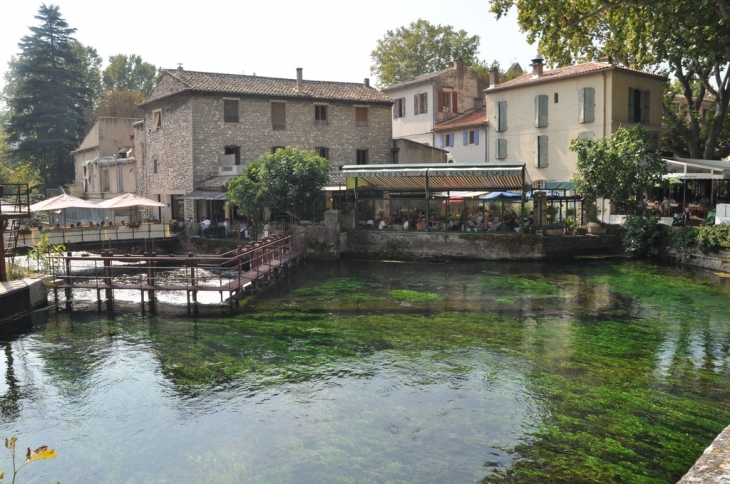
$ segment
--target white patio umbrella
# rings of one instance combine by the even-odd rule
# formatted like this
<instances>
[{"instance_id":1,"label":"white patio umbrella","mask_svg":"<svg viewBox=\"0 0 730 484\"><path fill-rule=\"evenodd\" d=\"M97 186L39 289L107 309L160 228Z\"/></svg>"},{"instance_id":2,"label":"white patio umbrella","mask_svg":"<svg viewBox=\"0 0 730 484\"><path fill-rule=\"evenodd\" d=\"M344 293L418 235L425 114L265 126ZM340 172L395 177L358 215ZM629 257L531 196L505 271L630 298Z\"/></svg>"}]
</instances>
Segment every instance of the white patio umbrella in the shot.
<instances>
[{"instance_id":1,"label":"white patio umbrella","mask_svg":"<svg viewBox=\"0 0 730 484\"><path fill-rule=\"evenodd\" d=\"M43 211L49 211L70 208L99 208L99 205L93 203L67 194L62 194L43 201L30 205L30 212Z\"/></svg>"},{"instance_id":2,"label":"white patio umbrella","mask_svg":"<svg viewBox=\"0 0 730 484\"><path fill-rule=\"evenodd\" d=\"M159 202L131 193L127 193L119 196L99 203L97 207L115 209L129 207L130 209L130 223L132 220L132 207L138 206L155 207L166 207L164 203Z\"/></svg>"},{"instance_id":3,"label":"white patio umbrella","mask_svg":"<svg viewBox=\"0 0 730 484\"><path fill-rule=\"evenodd\" d=\"M138 206L159 207L166 207L164 203L159 202L130 193L127 193L108 200L105 200L96 205L97 208L121 208Z\"/></svg>"}]
</instances>

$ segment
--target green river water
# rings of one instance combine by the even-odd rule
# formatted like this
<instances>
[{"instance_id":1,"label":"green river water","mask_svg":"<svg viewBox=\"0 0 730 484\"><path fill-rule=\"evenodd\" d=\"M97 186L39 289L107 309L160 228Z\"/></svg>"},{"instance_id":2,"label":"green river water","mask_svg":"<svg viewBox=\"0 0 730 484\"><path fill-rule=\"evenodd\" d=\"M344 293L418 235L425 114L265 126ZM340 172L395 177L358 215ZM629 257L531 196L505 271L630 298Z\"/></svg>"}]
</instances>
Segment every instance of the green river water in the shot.
<instances>
[{"instance_id":1,"label":"green river water","mask_svg":"<svg viewBox=\"0 0 730 484\"><path fill-rule=\"evenodd\" d=\"M188 315L186 306L162 302L156 315L142 314L138 305L118 303L115 313L98 312L95 302L78 303L73 312L46 310L0 325L0 436L18 435L20 448L48 445L58 451L57 459L32 463L20 473L16 482L203 483L513 483L676 483L730 420L730 280L708 272L694 272L622 260L579 259L558 264L465 262L442 264L369 262L309 263L232 315L226 305L204 305L196 317ZM12 467L4 449L0 449L0 470Z\"/></svg>"}]
</instances>

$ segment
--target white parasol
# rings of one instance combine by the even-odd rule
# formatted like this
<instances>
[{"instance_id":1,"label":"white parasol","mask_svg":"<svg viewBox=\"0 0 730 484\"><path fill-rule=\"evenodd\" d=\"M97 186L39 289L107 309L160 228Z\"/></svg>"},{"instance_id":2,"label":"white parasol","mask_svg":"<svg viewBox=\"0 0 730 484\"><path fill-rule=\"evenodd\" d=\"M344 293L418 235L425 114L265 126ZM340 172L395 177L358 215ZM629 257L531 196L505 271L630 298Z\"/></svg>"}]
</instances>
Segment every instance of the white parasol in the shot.
<instances>
[{"instance_id":1,"label":"white parasol","mask_svg":"<svg viewBox=\"0 0 730 484\"><path fill-rule=\"evenodd\" d=\"M166 207L164 203L159 202L130 193L127 193L122 195L99 203L95 208L121 208L138 206L159 207Z\"/></svg>"},{"instance_id":2,"label":"white parasol","mask_svg":"<svg viewBox=\"0 0 730 484\"><path fill-rule=\"evenodd\" d=\"M30 205L30 212L45 211L50 211L71 208L99 208L99 205L93 203L67 194L62 194L55 197Z\"/></svg>"}]
</instances>

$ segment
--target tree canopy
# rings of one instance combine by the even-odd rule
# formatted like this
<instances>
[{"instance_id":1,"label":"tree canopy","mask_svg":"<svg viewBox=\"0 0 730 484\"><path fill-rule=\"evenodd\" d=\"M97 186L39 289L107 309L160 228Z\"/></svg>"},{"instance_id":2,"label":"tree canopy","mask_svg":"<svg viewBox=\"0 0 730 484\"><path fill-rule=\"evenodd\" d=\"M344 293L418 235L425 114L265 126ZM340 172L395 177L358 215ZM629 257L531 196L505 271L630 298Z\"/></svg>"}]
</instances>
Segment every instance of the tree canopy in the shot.
<instances>
[{"instance_id":1,"label":"tree canopy","mask_svg":"<svg viewBox=\"0 0 730 484\"><path fill-rule=\"evenodd\" d=\"M730 141L722 136L730 95L730 0L699 0L692 2L684 0L582 0L578 2L565 0L490 0L491 10L499 18L516 5L520 28L527 33L529 42L539 41L539 51L547 57L549 65L564 65L577 61L591 61L607 55L625 63L632 61L640 68L675 75L681 89L679 94L685 96L689 115L685 118L665 102L664 108L665 119L670 119L684 141L690 156L694 158L717 159L730 154ZM711 119L703 120L699 113L700 104L705 94L711 95L715 104Z\"/></svg>"},{"instance_id":2,"label":"tree canopy","mask_svg":"<svg viewBox=\"0 0 730 484\"><path fill-rule=\"evenodd\" d=\"M456 31L452 26L433 25L422 18L406 27L400 27L394 31L388 30L383 38L377 41L377 46L371 53L372 64L371 74L377 76L379 86L386 87L406 80L413 77L445 69L453 65L453 61L460 57L468 65L476 64L480 39L478 35L470 36L463 30Z\"/></svg>"},{"instance_id":3,"label":"tree canopy","mask_svg":"<svg viewBox=\"0 0 730 484\"><path fill-rule=\"evenodd\" d=\"M99 102L95 113L96 117L142 118L143 114L143 110L137 106L144 101L145 96L141 93L133 91L114 91L106 94Z\"/></svg>"},{"instance_id":4,"label":"tree canopy","mask_svg":"<svg viewBox=\"0 0 730 484\"><path fill-rule=\"evenodd\" d=\"M22 53L11 61L6 76L7 84L3 95L8 108L8 114L5 130L12 157L17 160L30 163L41 175L45 184L49 186L62 185L74 177L73 163L70 152L75 149L84 133L86 125L84 114L93 107L94 97L93 82L89 79L90 66L94 65L93 52L77 44L71 35L76 31L62 18L58 6L41 5L36 18L39 22L38 26L30 27L31 34L23 37L19 45Z\"/></svg>"},{"instance_id":5,"label":"tree canopy","mask_svg":"<svg viewBox=\"0 0 730 484\"><path fill-rule=\"evenodd\" d=\"M254 213L266 207L286 212L295 212L317 197L321 192L322 188L329 180L330 162L312 152L290 147L285 147L273 153L266 153L254 161L247 164L242 174L229 182L228 189L228 201L244 213Z\"/></svg>"},{"instance_id":6,"label":"tree canopy","mask_svg":"<svg viewBox=\"0 0 730 484\"><path fill-rule=\"evenodd\" d=\"M128 56L123 54L118 54L109 57L109 65L104 69L102 77L104 89L108 92L117 91L132 91L141 93L146 96L151 92L164 69L159 69L155 66L142 60L141 56L134 54Z\"/></svg>"},{"instance_id":7,"label":"tree canopy","mask_svg":"<svg viewBox=\"0 0 730 484\"><path fill-rule=\"evenodd\" d=\"M573 140L570 149L577 153L578 159L576 172L573 177L578 192L589 198L609 198L623 213L632 213L637 207L636 197L645 187L649 187L661 182L662 175L666 173L666 166L659 151L647 138L647 133L643 126L637 125L629 129L620 127L611 138L600 138L596 139L586 138Z\"/></svg>"}]
</instances>

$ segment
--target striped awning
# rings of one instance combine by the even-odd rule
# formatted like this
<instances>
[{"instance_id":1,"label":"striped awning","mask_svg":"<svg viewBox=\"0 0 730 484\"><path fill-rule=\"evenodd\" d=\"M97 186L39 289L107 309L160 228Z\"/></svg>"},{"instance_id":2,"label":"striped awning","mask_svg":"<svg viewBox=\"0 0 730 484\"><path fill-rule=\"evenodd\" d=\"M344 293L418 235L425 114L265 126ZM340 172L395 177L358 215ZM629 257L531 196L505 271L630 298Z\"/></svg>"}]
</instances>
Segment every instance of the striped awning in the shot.
<instances>
[{"instance_id":1,"label":"striped awning","mask_svg":"<svg viewBox=\"0 0 730 484\"><path fill-rule=\"evenodd\" d=\"M343 174L348 177L348 189L355 186L349 180L357 178L359 187L365 186L381 190L423 191L428 186L429 191L464 190L523 190L523 184L532 185L523 163L463 164L449 163L451 164L397 165L358 165L342 166Z\"/></svg>"}]
</instances>

